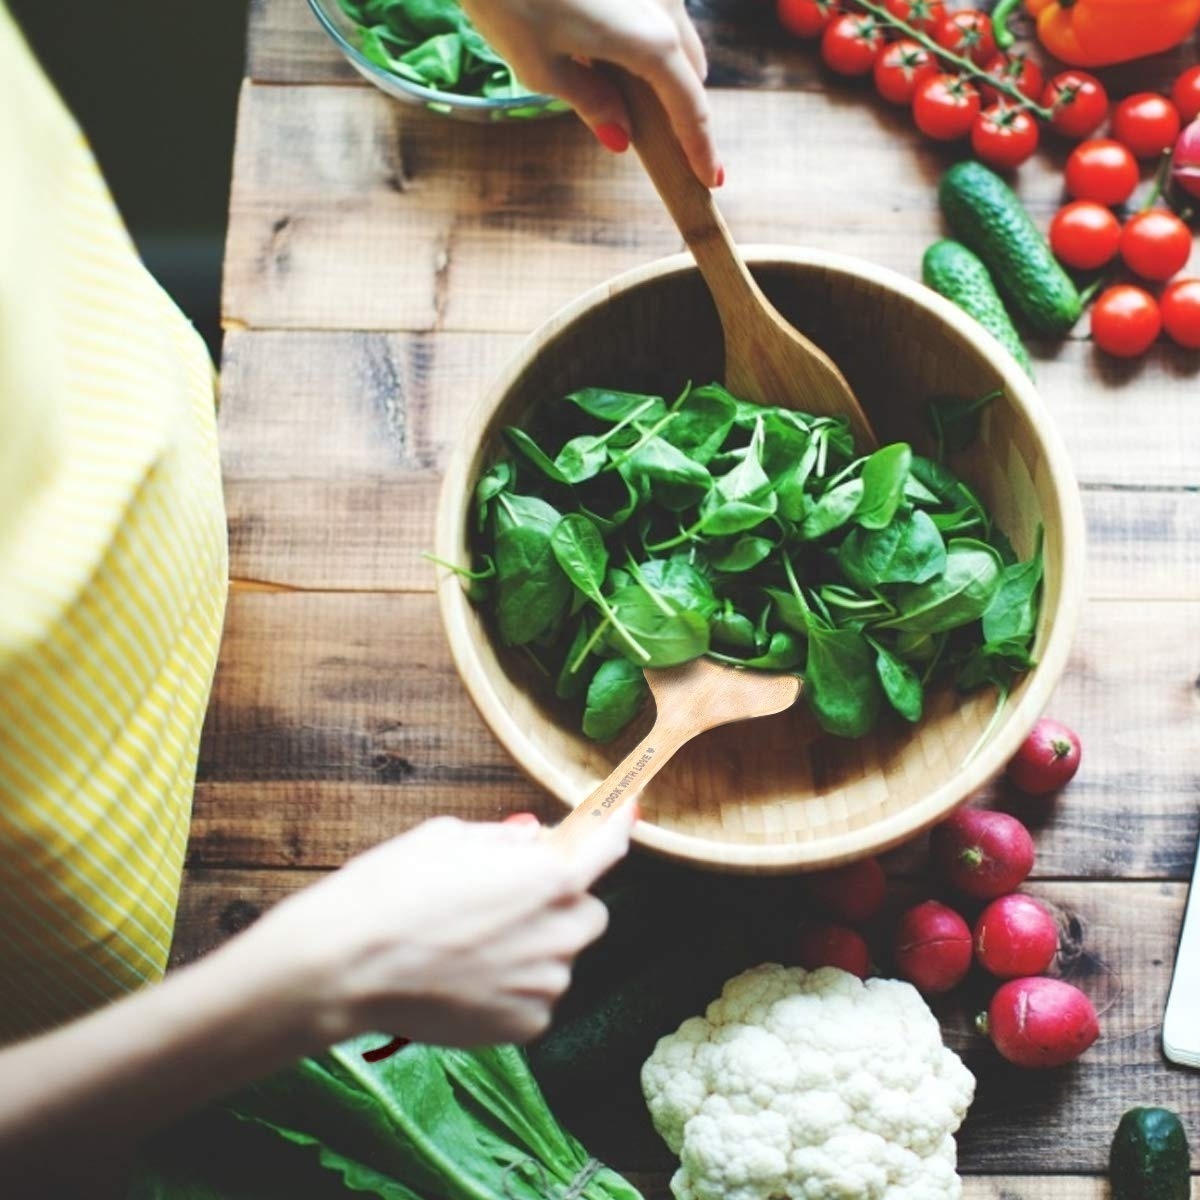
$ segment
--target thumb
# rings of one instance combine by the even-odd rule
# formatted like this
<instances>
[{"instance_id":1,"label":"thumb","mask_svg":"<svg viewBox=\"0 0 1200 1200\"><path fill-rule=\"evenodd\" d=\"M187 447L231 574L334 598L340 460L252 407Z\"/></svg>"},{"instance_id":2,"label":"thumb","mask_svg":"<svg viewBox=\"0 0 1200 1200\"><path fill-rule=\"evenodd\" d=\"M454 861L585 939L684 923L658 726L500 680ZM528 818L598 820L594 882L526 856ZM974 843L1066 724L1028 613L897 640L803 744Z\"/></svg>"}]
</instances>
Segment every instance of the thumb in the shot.
<instances>
[{"instance_id":1,"label":"thumb","mask_svg":"<svg viewBox=\"0 0 1200 1200\"><path fill-rule=\"evenodd\" d=\"M558 58L548 65L546 90L558 96L571 105L579 116L607 149L619 153L627 149L630 141L630 122L623 98L616 84L594 67L569 58Z\"/></svg>"}]
</instances>

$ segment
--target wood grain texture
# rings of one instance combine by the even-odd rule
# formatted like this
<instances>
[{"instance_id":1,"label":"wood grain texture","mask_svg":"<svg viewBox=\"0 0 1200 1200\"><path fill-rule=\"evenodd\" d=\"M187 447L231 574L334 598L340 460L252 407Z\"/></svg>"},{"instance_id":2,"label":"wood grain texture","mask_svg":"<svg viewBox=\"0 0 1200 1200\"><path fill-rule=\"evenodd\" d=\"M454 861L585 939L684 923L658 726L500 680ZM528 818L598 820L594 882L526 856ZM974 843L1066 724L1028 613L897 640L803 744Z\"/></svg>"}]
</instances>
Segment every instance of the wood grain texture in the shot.
<instances>
[{"instance_id":1,"label":"wood grain texture","mask_svg":"<svg viewBox=\"0 0 1200 1200\"><path fill-rule=\"evenodd\" d=\"M221 441L230 523L232 576L290 587L377 590L430 590L436 576L422 554L431 548L437 490L449 450L491 382L524 341L521 336L473 333L406 334L263 331L227 334L222 377ZM1088 590L1093 597L1200 598L1200 411L1194 401L1195 381L1182 369L1184 356L1158 355L1129 380L1112 375L1087 345L1072 343L1039 364L1042 395L1058 421L1083 487L1089 539ZM1142 395L1159 416L1152 421L1129 416Z\"/></svg>"},{"instance_id":2,"label":"wood grain texture","mask_svg":"<svg viewBox=\"0 0 1200 1200\"><path fill-rule=\"evenodd\" d=\"M1049 1073L1021 1071L1004 1063L972 1032L971 1021L990 993L989 984L979 979L936 1006L948 1044L962 1054L978 1080L977 1097L959 1138L962 1169L972 1173L1037 1171L1052 1163L1059 1172L1102 1173L1113 1129L1125 1108L1150 1100L1176 1109L1189 1129L1200 1123L1200 1093L1192 1073L1166 1065L1159 1050L1158 1035L1167 977L1162 965L1172 960L1186 889L1173 883L1129 883L1041 882L1029 889L1051 907L1059 923L1062 950L1054 971L1087 991L1099 1011L1103 1035L1080 1063ZM214 947L287 893L314 880L313 872L289 871L241 872L194 870L181 913L175 953L178 963ZM634 1088L575 1095L557 1103L562 1117L592 1151L625 1170L667 1170L671 1160L642 1117ZM892 903L897 909L922 895L912 885L896 886ZM626 1107L617 1123L612 1118L618 1099ZM1044 1193L1030 1193L1030 1200L1045 1200Z\"/></svg>"},{"instance_id":3,"label":"wood grain texture","mask_svg":"<svg viewBox=\"0 0 1200 1200\"><path fill-rule=\"evenodd\" d=\"M490 126L455 122L396 104L372 88L244 86L239 115L224 282L224 315L231 327L345 329L527 331L580 292L627 268L680 249L680 240L635 160L601 152L582 124L569 120ZM791 243L854 254L914 277L925 246L945 233L936 206L936 182L954 155L920 138L904 117L840 88L826 92L714 91L714 123L729 178L720 201L738 242ZM1062 200L1061 157L1051 152L1021 170L1018 191L1043 228Z\"/></svg>"},{"instance_id":4,"label":"wood grain texture","mask_svg":"<svg viewBox=\"0 0 1200 1200\"><path fill-rule=\"evenodd\" d=\"M438 812L492 819L522 809L556 820L559 807L525 777L481 724L451 664L431 595L234 594L203 745L190 851L193 864L327 867ZM982 798L1010 809L1035 825L1041 876L1187 878L1200 826L1195 730L1200 714L1200 645L1194 636L1200 617L1198 602L1158 602L1148 611L1137 601L1089 604L1068 670L1051 710L1082 733L1085 764L1058 804L1024 803L1001 782ZM919 849L908 860L908 873L921 870Z\"/></svg>"},{"instance_id":5,"label":"wood grain texture","mask_svg":"<svg viewBox=\"0 0 1200 1200\"><path fill-rule=\"evenodd\" d=\"M781 33L770 2L751 0L689 0L687 6L709 53L709 86L817 90L831 86L830 77L822 70L815 45L792 40ZM255 81L292 84L337 83L364 85L312 16L303 0L251 0L246 74ZM1104 70L1105 83L1115 96L1145 89L1165 90L1183 67L1192 61L1185 46L1176 51L1134 64ZM967 6L966 0L951 0L950 8ZM1028 34L1028 25L1017 26Z\"/></svg>"}]
</instances>

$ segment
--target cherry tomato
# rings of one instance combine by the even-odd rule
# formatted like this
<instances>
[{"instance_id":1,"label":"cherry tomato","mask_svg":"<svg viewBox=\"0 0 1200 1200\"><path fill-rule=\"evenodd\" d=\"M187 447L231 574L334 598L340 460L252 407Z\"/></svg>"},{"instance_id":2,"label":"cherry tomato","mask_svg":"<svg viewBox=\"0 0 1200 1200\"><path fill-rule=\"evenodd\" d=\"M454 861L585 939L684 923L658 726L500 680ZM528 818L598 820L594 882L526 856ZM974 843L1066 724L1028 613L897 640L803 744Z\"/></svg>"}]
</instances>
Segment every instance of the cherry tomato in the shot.
<instances>
[{"instance_id":1,"label":"cherry tomato","mask_svg":"<svg viewBox=\"0 0 1200 1200\"><path fill-rule=\"evenodd\" d=\"M1030 158L1037 148L1039 135L1036 123L1026 110L1004 103L997 103L983 111L974 121L971 131L971 143L975 155L986 164L998 169L1015 168Z\"/></svg>"},{"instance_id":2,"label":"cherry tomato","mask_svg":"<svg viewBox=\"0 0 1200 1200\"><path fill-rule=\"evenodd\" d=\"M778 19L783 28L797 37L812 39L820 36L838 13L837 0L777 0L776 8Z\"/></svg>"},{"instance_id":3,"label":"cherry tomato","mask_svg":"<svg viewBox=\"0 0 1200 1200\"><path fill-rule=\"evenodd\" d=\"M1130 285L1116 285L1105 290L1097 299L1092 309L1091 326L1093 340L1100 349L1116 357L1136 357L1146 352L1156 339L1162 327L1162 320L1159 308L1153 297L1143 289Z\"/></svg>"},{"instance_id":4,"label":"cherry tomato","mask_svg":"<svg viewBox=\"0 0 1200 1200\"><path fill-rule=\"evenodd\" d=\"M1200 115L1200 64L1185 70L1176 80L1171 91L1171 97L1183 123L1187 124Z\"/></svg>"},{"instance_id":5,"label":"cherry tomato","mask_svg":"<svg viewBox=\"0 0 1200 1200\"><path fill-rule=\"evenodd\" d=\"M1133 216L1121 231L1120 250L1123 260L1130 270L1143 278L1160 282L1169 279L1185 266L1191 254L1192 242L1190 231L1180 218L1166 209L1152 209Z\"/></svg>"},{"instance_id":6,"label":"cherry tomato","mask_svg":"<svg viewBox=\"0 0 1200 1200\"><path fill-rule=\"evenodd\" d=\"M1107 93L1100 81L1088 73L1070 69L1053 77L1042 92L1041 105L1052 110L1051 126L1062 135L1077 139L1088 137L1098 129L1108 115L1109 102Z\"/></svg>"},{"instance_id":7,"label":"cherry tomato","mask_svg":"<svg viewBox=\"0 0 1200 1200\"><path fill-rule=\"evenodd\" d=\"M1043 76L1040 67L1023 52L1011 54L998 53L987 62L986 69L988 74L1014 87L1030 100L1037 101L1043 89ZM986 103L996 103L1003 99L1011 99L982 81L979 85Z\"/></svg>"},{"instance_id":8,"label":"cherry tomato","mask_svg":"<svg viewBox=\"0 0 1200 1200\"><path fill-rule=\"evenodd\" d=\"M979 93L973 86L955 75L939 74L921 81L916 88L913 101L913 114L916 125L924 134L936 140L951 141L966 136L971 129L981 109Z\"/></svg>"},{"instance_id":9,"label":"cherry tomato","mask_svg":"<svg viewBox=\"0 0 1200 1200\"><path fill-rule=\"evenodd\" d=\"M917 86L921 81L938 73L938 67L930 52L916 42L908 39L903 39L889 44L878 57L874 65L874 78L876 89L883 98L894 104L907 105L911 103Z\"/></svg>"},{"instance_id":10,"label":"cherry tomato","mask_svg":"<svg viewBox=\"0 0 1200 1200\"><path fill-rule=\"evenodd\" d=\"M1160 302L1163 325L1168 335L1178 344L1190 349L1200 349L1200 279L1191 278L1177 280L1168 285L1162 294Z\"/></svg>"},{"instance_id":11,"label":"cherry tomato","mask_svg":"<svg viewBox=\"0 0 1200 1200\"><path fill-rule=\"evenodd\" d=\"M1120 100L1113 112L1111 136L1126 146L1137 158L1153 158L1173 147L1181 128L1179 112L1168 98L1154 93L1139 93Z\"/></svg>"},{"instance_id":12,"label":"cherry tomato","mask_svg":"<svg viewBox=\"0 0 1200 1200\"><path fill-rule=\"evenodd\" d=\"M937 28L934 36L939 45L959 56L970 58L977 66L983 66L997 53L991 20L988 15L974 10L967 9L958 11L943 19Z\"/></svg>"},{"instance_id":13,"label":"cherry tomato","mask_svg":"<svg viewBox=\"0 0 1200 1200\"><path fill-rule=\"evenodd\" d=\"M885 6L891 14L915 28L927 34L932 34L936 28L945 19L945 7L944 0L885 0Z\"/></svg>"},{"instance_id":14,"label":"cherry tomato","mask_svg":"<svg viewBox=\"0 0 1200 1200\"><path fill-rule=\"evenodd\" d=\"M1080 199L1088 199L1110 206L1122 204L1128 199L1138 184L1139 174L1135 158L1123 144L1109 139L1096 139L1083 142L1072 151L1066 163L1065 174L1066 187L1071 196Z\"/></svg>"},{"instance_id":15,"label":"cherry tomato","mask_svg":"<svg viewBox=\"0 0 1200 1200\"><path fill-rule=\"evenodd\" d=\"M865 75L871 71L884 43L882 32L873 17L858 15L842 15L834 19L825 30L822 37L821 54L823 60L829 69L840 75L855 76Z\"/></svg>"},{"instance_id":16,"label":"cherry tomato","mask_svg":"<svg viewBox=\"0 0 1200 1200\"><path fill-rule=\"evenodd\" d=\"M1121 236L1120 224L1114 214L1107 208L1093 201L1079 199L1064 206L1052 219L1049 232L1050 245L1057 258L1066 265L1081 270L1091 270L1107 264L1117 255Z\"/></svg>"}]
</instances>

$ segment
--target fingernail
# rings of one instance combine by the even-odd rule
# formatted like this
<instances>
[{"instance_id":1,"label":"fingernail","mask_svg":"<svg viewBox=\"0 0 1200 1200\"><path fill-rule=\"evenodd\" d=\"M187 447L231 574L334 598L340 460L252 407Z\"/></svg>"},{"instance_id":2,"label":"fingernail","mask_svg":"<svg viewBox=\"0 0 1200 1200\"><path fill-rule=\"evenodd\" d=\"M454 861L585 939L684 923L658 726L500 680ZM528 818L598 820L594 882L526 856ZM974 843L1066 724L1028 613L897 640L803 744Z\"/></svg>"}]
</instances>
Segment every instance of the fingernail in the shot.
<instances>
[{"instance_id":1,"label":"fingernail","mask_svg":"<svg viewBox=\"0 0 1200 1200\"><path fill-rule=\"evenodd\" d=\"M622 153L629 148L630 137L627 131L616 123L604 123L595 127L594 132L597 138L605 148L615 153Z\"/></svg>"},{"instance_id":2,"label":"fingernail","mask_svg":"<svg viewBox=\"0 0 1200 1200\"><path fill-rule=\"evenodd\" d=\"M718 165L715 176L714 183L714 188L721 188L725 181L725 170L723 165Z\"/></svg>"},{"instance_id":3,"label":"fingernail","mask_svg":"<svg viewBox=\"0 0 1200 1200\"><path fill-rule=\"evenodd\" d=\"M641 819L642 813L640 803L636 800L630 802L631 804L633 821L635 823Z\"/></svg>"},{"instance_id":4,"label":"fingernail","mask_svg":"<svg viewBox=\"0 0 1200 1200\"><path fill-rule=\"evenodd\" d=\"M535 814L527 812L517 812L510 815L503 819L502 824L511 825L536 825L541 823Z\"/></svg>"}]
</instances>

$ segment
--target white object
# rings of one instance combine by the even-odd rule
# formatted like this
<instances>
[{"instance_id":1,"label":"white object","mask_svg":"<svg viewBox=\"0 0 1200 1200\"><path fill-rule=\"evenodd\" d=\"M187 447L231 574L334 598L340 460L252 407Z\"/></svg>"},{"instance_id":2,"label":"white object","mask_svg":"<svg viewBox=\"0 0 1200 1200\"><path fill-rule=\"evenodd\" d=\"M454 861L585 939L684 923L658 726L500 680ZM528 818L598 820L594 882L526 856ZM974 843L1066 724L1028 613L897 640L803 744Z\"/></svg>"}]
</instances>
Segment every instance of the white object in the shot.
<instances>
[{"instance_id":1,"label":"white object","mask_svg":"<svg viewBox=\"0 0 1200 1200\"><path fill-rule=\"evenodd\" d=\"M1198 856L1188 897L1173 975L1164 1017L1162 1038L1164 1052L1169 1059L1181 1065L1200 1068L1200 856Z\"/></svg>"},{"instance_id":2,"label":"white object","mask_svg":"<svg viewBox=\"0 0 1200 1200\"><path fill-rule=\"evenodd\" d=\"M937 1020L911 984L878 978L864 982L834 967L811 971L765 963L730 980L703 1016L690 1019L660 1041L642 1071L642 1087L657 1131L682 1161L670 1184L676 1200L762 1200L783 1196L836 1200L957 1200L961 1193L954 1136L974 1095L974 1077L943 1042Z\"/></svg>"}]
</instances>

